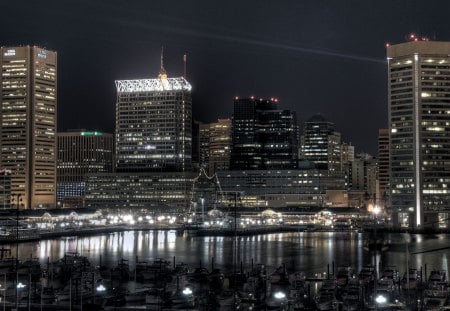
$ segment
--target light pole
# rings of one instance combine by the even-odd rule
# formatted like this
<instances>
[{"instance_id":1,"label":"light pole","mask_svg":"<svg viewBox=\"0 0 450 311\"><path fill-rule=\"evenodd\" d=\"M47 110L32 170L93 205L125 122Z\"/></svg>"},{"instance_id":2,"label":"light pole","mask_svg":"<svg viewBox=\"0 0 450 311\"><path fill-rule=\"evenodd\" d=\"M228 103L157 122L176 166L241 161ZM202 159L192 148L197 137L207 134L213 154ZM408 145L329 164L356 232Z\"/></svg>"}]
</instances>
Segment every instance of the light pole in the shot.
<instances>
[{"instance_id":1,"label":"light pole","mask_svg":"<svg viewBox=\"0 0 450 311\"><path fill-rule=\"evenodd\" d=\"M14 200L14 196L16 196L16 247L16 295L16 309L18 309L19 281L18 266L19 268L19 211L21 198L21 194L20 193L12 195L12 199Z\"/></svg>"},{"instance_id":2,"label":"light pole","mask_svg":"<svg viewBox=\"0 0 450 311\"><path fill-rule=\"evenodd\" d=\"M202 223L204 223L205 222L204 213L205 212L204 209L205 198L203 197L200 198L200 199L202 210Z\"/></svg>"}]
</instances>

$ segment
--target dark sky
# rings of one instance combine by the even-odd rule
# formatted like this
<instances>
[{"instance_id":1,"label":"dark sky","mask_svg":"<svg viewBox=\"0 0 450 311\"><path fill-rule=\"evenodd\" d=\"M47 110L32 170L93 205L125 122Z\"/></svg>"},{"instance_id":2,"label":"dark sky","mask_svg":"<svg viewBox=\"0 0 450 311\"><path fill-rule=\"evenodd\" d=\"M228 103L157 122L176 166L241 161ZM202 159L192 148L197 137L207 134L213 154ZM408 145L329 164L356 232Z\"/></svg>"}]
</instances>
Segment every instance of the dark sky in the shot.
<instances>
[{"instance_id":1,"label":"dark sky","mask_svg":"<svg viewBox=\"0 0 450 311\"><path fill-rule=\"evenodd\" d=\"M359 150L377 154L377 128L387 127L387 101L385 43L402 43L408 33L414 32L444 41L450 39L450 1L416 0L342 0L338 1L304 0L158 0L58 0L54 1L0 0L0 46L34 44L58 51L58 126L60 130L79 128L113 131L115 114L115 79L154 78L158 75L160 47L165 46L165 66L170 76L182 76L182 56L185 51L188 55L188 79L193 86L194 115L196 119L207 122L231 116L234 96L278 97L281 108L295 110L301 122L319 112L335 123L338 131Z\"/></svg>"}]
</instances>

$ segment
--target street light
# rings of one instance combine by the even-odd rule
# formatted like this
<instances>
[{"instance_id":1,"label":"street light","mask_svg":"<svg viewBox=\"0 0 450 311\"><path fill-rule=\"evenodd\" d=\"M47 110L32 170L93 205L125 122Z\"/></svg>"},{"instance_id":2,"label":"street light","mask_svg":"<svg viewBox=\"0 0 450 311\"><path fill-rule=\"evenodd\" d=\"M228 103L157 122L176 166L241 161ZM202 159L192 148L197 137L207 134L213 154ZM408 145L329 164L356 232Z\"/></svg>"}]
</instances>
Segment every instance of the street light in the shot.
<instances>
[{"instance_id":1,"label":"street light","mask_svg":"<svg viewBox=\"0 0 450 311\"><path fill-rule=\"evenodd\" d=\"M281 300L286 298L286 294L283 292L279 291L275 293L274 296L277 299Z\"/></svg>"},{"instance_id":2,"label":"street light","mask_svg":"<svg viewBox=\"0 0 450 311\"><path fill-rule=\"evenodd\" d=\"M375 299L375 302L379 305L385 304L387 302L387 298L383 295L379 294Z\"/></svg>"},{"instance_id":3,"label":"street light","mask_svg":"<svg viewBox=\"0 0 450 311\"><path fill-rule=\"evenodd\" d=\"M193 291L188 287L184 288L186 289L183 289L182 293L186 296L192 295Z\"/></svg>"}]
</instances>

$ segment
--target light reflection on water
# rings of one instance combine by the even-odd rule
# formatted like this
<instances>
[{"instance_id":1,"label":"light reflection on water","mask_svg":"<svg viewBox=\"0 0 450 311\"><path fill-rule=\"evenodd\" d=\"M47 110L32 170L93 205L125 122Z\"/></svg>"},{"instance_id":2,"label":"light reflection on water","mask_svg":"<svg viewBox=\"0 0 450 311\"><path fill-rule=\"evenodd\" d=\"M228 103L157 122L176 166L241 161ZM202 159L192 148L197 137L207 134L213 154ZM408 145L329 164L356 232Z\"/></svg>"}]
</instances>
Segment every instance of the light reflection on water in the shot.
<instances>
[{"instance_id":1,"label":"light reflection on water","mask_svg":"<svg viewBox=\"0 0 450 311\"><path fill-rule=\"evenodd\" d=\"M393 246L390 250L375 256L364 249L364 236L360 233L332 232L298 232L296 233L279 233L263 235L238 237L237 242L238 259L237 268L241 262L246 269L252 264L262 263L270 267L276 267L285 264L290 269L305 271L309 274L322 273L333 267L352 265L358 272L365 264L380 263L381 266L395 266L401 271L405 271L406 259L406 240L410 239L409 247L411 267L421 268L426 264L429 271L436 269L448 270L449 266L446 249L422 253L418 252L450 246L450 235L439 235L433 236L394 234L389 235L389 239ZM122 258L127 259L133 264L137 255L139 260L148 260L159 258L184 262L194 267L201 265L208 266L214 260L215 266L229 271L234 268L234 237L201 237L177 236L175 231L128 231L87 237L54 239L31 243L23 243L19 245L19 256L23 259L30 256L38 257L42 263L59 259L67 252L77 252L89 258L94 264L98 265L101 257L102 263L113 266ZM15 245L10 245L13 254L15 254Z\"/></svg>"}]
</instances>

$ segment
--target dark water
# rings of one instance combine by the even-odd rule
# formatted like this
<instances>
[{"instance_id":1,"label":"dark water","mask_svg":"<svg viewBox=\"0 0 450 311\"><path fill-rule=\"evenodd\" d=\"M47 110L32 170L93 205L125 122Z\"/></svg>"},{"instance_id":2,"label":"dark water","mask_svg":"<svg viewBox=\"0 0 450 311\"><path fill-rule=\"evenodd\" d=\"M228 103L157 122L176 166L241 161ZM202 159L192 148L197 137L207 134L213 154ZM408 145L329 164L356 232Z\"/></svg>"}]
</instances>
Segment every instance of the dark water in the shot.
<instances>
[{"instance_id":1,"label":"dark water","mask_svg":"<svg viewBox=\"0 0 450 311\"><path fill-rule=\"evenodd\" d=\"M427 266L429 272L431 269L448 270L450 249L438 249L450 246L450 235L443 234L430 236L422 235L390 234L388 238L391 245L388 251L375 254L364 249L364 235L360 233L328 232L300 232L296 233L280 233L243 237L238 237L237 248L238 268L241 260L244 268L250 267L253 259L254 264L263 263L271 269L286 263L287 268L305 272L309 275L326 272L328 264L331 271L333 263L337 266L351 265L359 271L363 265L381 261L381 266L396 266L401 272L405 271L407 257L406 240L408 240L409 260L410 266L418 268ZM113 266L122 258L128 259L132 266L137 258L149 261L155 258L162 258L187 263L193 267L199 266L201 261L202 265L210 268L213 259L216 267L231 271L234 267L235 237L201 237L177 236L175 231L129 231L86 237L53 239L19 245L19 257L23 259L30 256L37 257L44 265L48 260L53 261L62 257L65 252L77 252L87 257L95 264L99 264L101 257L102 263ZM15 255L15 245L10 245L11 251Z\"/></svg>"}]
</instances>

